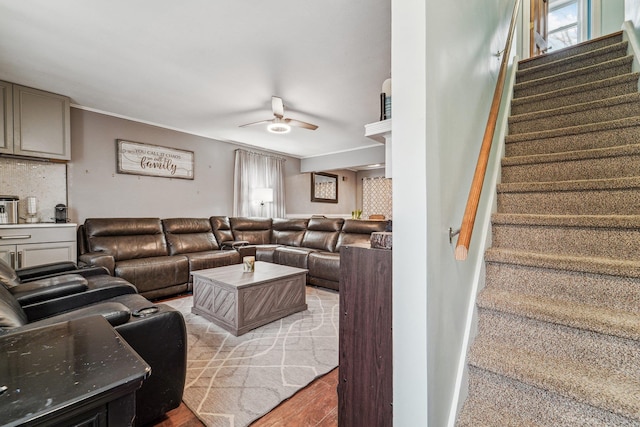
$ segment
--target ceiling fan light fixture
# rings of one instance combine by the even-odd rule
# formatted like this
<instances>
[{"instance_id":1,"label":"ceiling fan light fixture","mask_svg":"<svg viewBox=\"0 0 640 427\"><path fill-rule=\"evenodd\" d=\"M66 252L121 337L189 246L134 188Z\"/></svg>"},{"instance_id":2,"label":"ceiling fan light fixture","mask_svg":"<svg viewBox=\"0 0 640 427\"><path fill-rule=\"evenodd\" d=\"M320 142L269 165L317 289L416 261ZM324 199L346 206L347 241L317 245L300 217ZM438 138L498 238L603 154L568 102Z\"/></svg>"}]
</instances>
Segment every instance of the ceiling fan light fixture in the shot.
<instances>
[{"instance_id":1,"label":"ceiling fan light fixture","mask_svg":"<svg viewBox=\"0 0 640 427\"><path fill-rule=\"evenodd\" d=\"M278 122L273 122L275 123L271 123L266 127L269 132L278 134L289 133L291 130L291 126L286 123Z\"/></svg>"}]
</instances>

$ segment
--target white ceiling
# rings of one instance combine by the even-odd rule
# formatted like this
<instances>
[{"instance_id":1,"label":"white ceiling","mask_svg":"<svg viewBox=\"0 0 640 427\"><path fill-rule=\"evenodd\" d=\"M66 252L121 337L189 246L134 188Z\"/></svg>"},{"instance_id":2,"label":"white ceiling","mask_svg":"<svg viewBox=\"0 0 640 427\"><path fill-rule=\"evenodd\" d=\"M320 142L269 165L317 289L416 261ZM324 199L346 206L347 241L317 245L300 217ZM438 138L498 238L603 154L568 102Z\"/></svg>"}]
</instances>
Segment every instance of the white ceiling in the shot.
<instances>
[{"instance_id":1,"label":"white ceiling","mask_svg":"<svg viewBox=\"0 0 640 427\"><path fill-rule=\"evenodd\" d=\"M379 95L383 81L391 75L391 29L390 0L4 0L0 0L0 79L69 96L75 105L220 140L245 144L303 158L368 147L378 143L364 136L364 125L379 120ZM316 131L295 128L287 135L268 134L266 125L240 128L242 124L273 118L271 111L271 95L283 97L286 116L319 125Z\"/></svg>"}]
</instances>

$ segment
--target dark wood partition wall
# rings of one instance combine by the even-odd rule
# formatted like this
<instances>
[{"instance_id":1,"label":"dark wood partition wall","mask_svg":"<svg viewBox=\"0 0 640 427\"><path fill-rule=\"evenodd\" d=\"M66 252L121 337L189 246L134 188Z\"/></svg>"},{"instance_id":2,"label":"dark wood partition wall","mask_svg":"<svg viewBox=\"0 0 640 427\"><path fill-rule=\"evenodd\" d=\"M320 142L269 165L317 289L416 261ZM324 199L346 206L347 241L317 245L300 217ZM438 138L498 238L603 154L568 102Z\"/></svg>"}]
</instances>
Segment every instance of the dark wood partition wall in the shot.
<instances>
[{"instance_id":1,"label":"dark wood partition wall","mask_svg":"<svg viewBox=\"0 0 640 427\"><path fill-rule=\"evenodd\" d=\"M361 427L392 426L392 250L372 249L356 247L343 247L341 253L340 308L338 410L338 424L344 427Z\"/></svg>"}]
</instances>

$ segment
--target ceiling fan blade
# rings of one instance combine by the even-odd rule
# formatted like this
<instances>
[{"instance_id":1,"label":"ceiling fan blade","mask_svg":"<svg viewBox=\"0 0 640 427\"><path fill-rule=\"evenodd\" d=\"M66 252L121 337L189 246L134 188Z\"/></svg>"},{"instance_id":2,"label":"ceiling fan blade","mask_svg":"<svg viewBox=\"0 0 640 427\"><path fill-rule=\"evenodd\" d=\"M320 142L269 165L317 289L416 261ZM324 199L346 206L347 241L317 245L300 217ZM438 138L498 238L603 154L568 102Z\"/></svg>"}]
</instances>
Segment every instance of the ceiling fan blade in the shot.
<instances>
[{"instance_id":1,"label":"ceiling fan blade","mask_svg":"<svg viewBox=\"0 0 640 427\"><path fill-rule=\"evenodd\" d=\"M247 124L241 125L238 127L244 127L256 125L261 124L272 123L275 121L272 119L270 120L264 120L256 122L249 123Z\"/></svg>"},{"instance_id":2,"label":"ceiling fan blade","mask_svg":"<svg viewBox=\"0 0 640 427\"><path fill-rule=\"evenodd\" d=\"M298 120L294 119L286 118L283 121L288 124L292 126L299 127L311 130L316 130L319 126L312 124Z\"/></svg>"},{"instance_id":3,"label":"ceiling fan blade","mask_svg":"<svg viewBox=\"0 0 640 427\"><path fill-rule=\"evenodd\" d=\"M274 116L278 117L279 118L283 118L284 114L284 108L282 99L278 97L274 96L272 96L272 109Z\"/></svg>"}]
</instances>

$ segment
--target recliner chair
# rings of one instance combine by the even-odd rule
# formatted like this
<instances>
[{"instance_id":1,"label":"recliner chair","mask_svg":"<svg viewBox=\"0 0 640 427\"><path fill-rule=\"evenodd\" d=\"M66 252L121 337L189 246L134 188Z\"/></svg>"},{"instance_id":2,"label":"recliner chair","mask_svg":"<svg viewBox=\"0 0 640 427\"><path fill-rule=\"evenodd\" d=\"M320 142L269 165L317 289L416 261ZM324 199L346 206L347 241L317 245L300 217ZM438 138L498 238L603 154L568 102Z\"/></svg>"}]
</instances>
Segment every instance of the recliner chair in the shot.
<instances>
[{"instance_id":1,"label":"recliner chair","mask_svg":"<svg viewBox=\"0 0 640 427\"><path fill-rule=\"evenodd\" d=\"M25 312L29 320L33 321L120 295L137 293L136 288L126 280L110 276L107 270L101 267L78 269L74 263L68 262L45 264L23 269L14 270L5 262L0 259L0 283L14 296Z\"/></svg>"},{"instance_id":2,"label":"recliner chair","mask_svg":"<svg viewBox=\"0 0 640 427\"><path fill-rule=\"evenodd\" d=\"M151 375L136 393L136 426L144 425L162 416L168 411L179 406L182 398L186 375L186 327L181 313L163 304L153 304L141 295L134 293L123 294L86 305L69 309L69 305L61 303L61 299L89 294L97 296L106 294L92 294L88 291L40 301L42 311L51 314L46 318L37 320L31 319L10 290L2 283L0 287L0 340L7 335L33 328L45 327L55 323L98 315L105 317L114 328L123 338L151 367ZM110 276L102 275L101 280L115 279ZM14 288L31 285L26 283L14 285ZM78 300L71 299L66 301L77 305ZM55 313L55 307L62 307L62 312Z\"/></svg>"}]
</instances>

